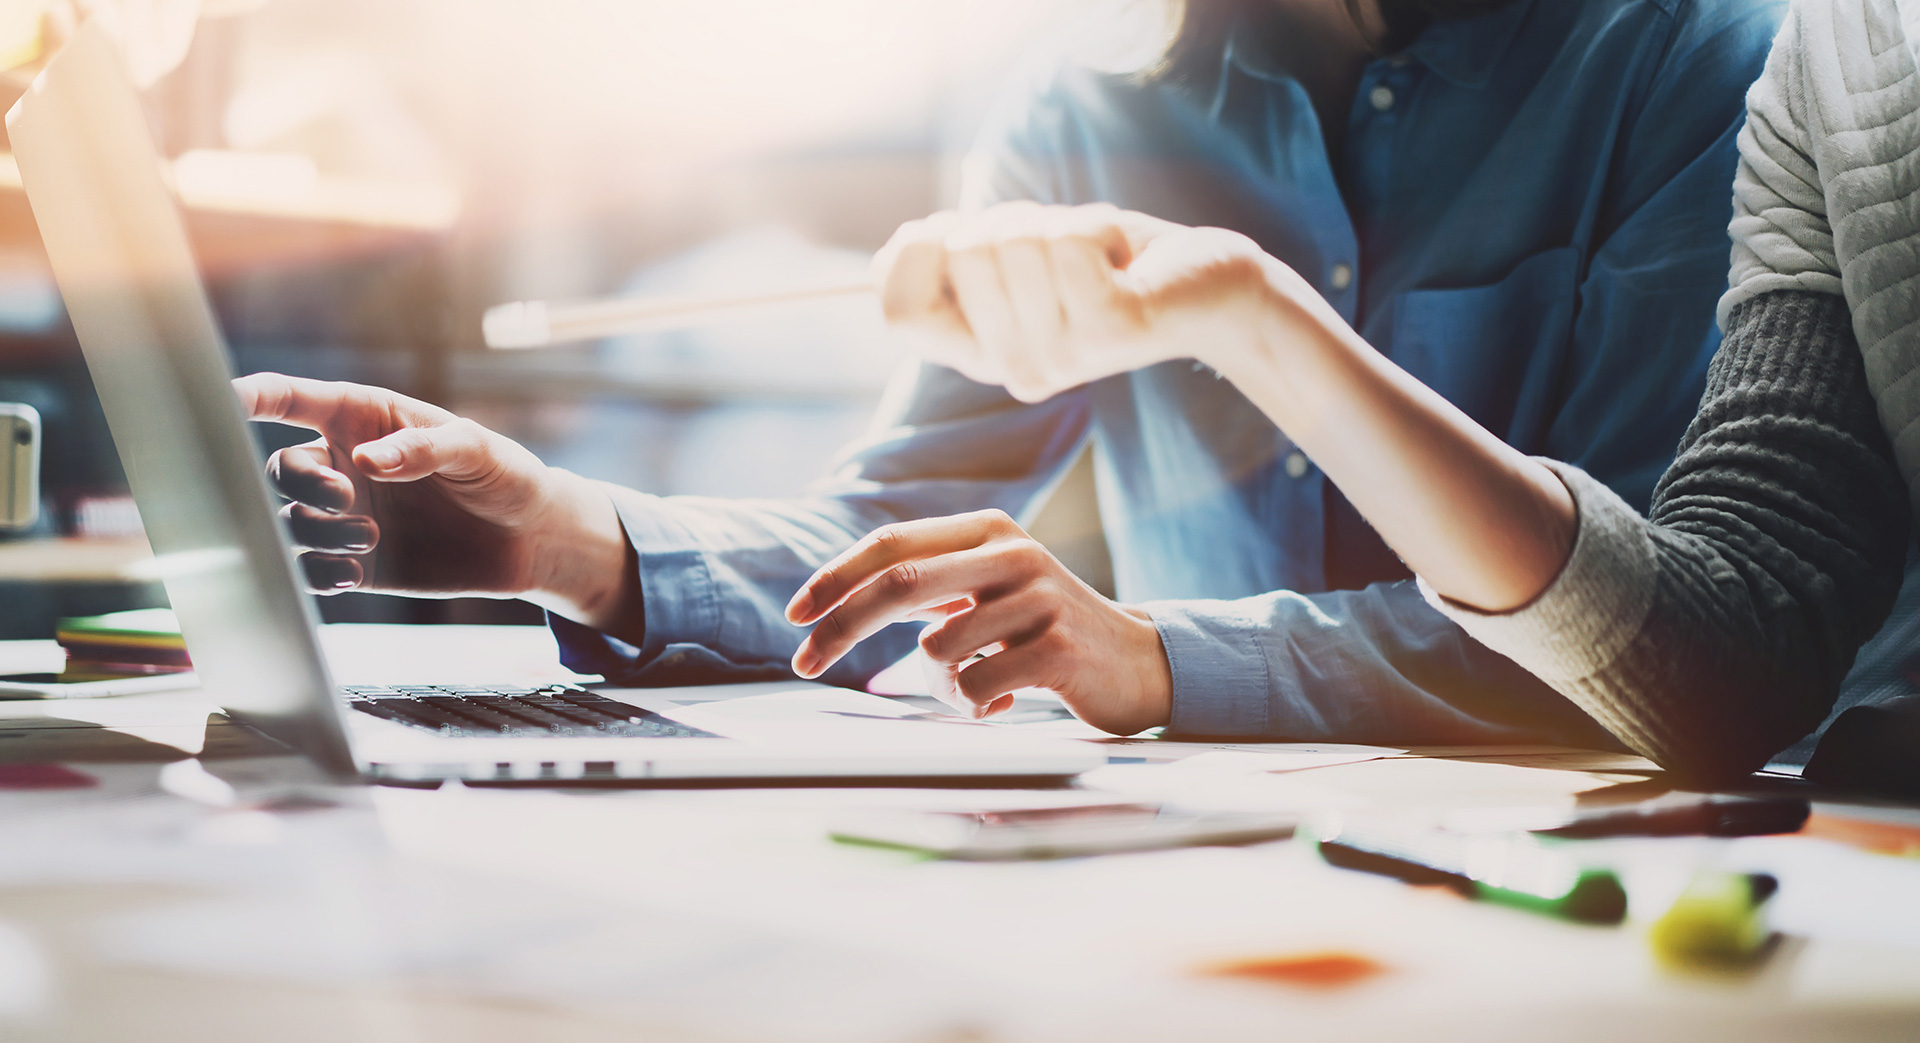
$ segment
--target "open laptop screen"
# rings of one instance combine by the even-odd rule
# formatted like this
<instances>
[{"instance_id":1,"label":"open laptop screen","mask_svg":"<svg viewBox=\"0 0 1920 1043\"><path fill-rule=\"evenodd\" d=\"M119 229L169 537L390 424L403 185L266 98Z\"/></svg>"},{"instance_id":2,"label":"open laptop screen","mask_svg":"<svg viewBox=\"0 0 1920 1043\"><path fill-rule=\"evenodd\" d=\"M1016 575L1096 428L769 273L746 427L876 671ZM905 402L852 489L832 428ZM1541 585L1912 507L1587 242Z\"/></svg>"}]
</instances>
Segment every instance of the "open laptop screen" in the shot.
<instances>
[{"instance_id":1,"label":"open laptop screen","mask_svg":"<svg viewBox=\"0 0 1920 1043\"><path fill-rule=\"evenodd\" d=\"M229 363L139 101L105 35L91 23L79 30L6 117L23 183L142 517L158 570L208 694L236 716L301 751L337 777L356 771L314 634L314 612L301 586L263 474L262 461L231 389Z\"/></svg>"}]
</instances>

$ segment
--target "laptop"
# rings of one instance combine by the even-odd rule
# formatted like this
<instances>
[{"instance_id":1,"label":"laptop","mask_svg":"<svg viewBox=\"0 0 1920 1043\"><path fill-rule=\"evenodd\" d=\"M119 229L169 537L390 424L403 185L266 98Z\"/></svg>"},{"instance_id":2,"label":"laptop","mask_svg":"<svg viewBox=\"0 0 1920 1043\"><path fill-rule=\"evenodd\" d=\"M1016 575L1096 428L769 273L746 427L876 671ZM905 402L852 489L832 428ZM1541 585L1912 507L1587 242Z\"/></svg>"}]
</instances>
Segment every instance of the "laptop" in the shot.
<instances>
[{"instance_id":1,"label":"laptop","mask_svg":"<svg viewBox=\"0 0 1920 1043\"><path fill-rule=\"evenodd\" d=\"M336 779L475 780L1061 777L1101 765L1105 755L1093 744L935 717L873 695L801 683L692 689L591 689L578 686L399 685L341 688L332 684L317 641L317 618L264 476L264 462L230 386L230 364L139 101L104 33L89 24L48 64L6 119L21 177L155 554L154 560L207 693L233 718L295 749Z\"/></svg>"}]
</instances>

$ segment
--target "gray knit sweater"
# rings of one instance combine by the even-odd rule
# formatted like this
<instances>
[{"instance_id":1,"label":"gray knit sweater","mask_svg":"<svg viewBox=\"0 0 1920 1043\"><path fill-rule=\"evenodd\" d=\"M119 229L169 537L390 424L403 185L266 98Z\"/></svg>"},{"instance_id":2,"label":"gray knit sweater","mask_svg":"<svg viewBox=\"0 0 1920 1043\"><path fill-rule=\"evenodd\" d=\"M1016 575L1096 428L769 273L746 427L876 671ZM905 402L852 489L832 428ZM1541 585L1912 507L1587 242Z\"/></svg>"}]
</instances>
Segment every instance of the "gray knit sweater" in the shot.
<instances>
[{"instance_id":1,"label":"gray knit sweater","mask_svg":"<svg viewBox=\"0 0 1920 1043\"><path fill-rule=\"evenodd\" d=\"M1477 638L1511 657L1586 710L1624 742L1666 767L1712 779L1749 771L1821 723L1858 648L1884 621L1900 582L1909 525L1905 489L1875 412L1843 299L1830 294L1780 289L1735 306L1701 408L1656 493L1650 519L1641 517L1607 488L1576 468L1548 460L1578 501L1580 529L1569 561L1556 581L1529 606L1512 613L1486 614L1434 599Z\"/></svg>"},{"instance_id":2,"label":"gray knit sweater","mask_svg":"<svg viewBox=\"0 0 1920 1043\"><path fill-rule=\"evenodd\" d=\"M1645 519L1580 470L1550 461L1578 502L1580 531L1563 573L1532 604L1510 613L1487 614L1426 595L1477 639L1511 658L1569 697L1625 742L1668 768L1712 779L1747 772L1821 723L1857 650L1884 621L1899 587L1913 503L1920 503L1920 60L1920 0L1796 0L1762 76L1750 92L1734 194L1733 269L1720 317L1726 339L1711 366L1704 401Z\"/></svg>"}]
</instances>

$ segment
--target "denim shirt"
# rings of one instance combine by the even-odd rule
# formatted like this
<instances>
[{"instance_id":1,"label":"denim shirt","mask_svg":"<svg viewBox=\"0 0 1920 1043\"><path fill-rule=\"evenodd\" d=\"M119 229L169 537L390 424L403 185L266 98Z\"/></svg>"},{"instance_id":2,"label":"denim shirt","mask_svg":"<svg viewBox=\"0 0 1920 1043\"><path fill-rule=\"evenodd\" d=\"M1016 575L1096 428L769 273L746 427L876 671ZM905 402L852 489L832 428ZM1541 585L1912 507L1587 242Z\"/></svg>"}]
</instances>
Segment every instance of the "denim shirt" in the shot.
<instances>
[{"instance_id":1,"label":"denim shirt","mask_svg":"<svg viewBox=\"0 0 1920 1043\"><path fill-rule=\"evenodd\" d=\"M1728 271L1730 191L1745 88L1761 71L1782 5L1744 0L1524 0L1485 16L1430 24L1403 52L1368 64L1334 158L1306 92L1244 29L1229 37L1215 83L1198 88L1067 68L1035 83L991 122L967 165L968 201L1109 202L1186 224L1235 228L1299 272L1376 348L1523 452L1572 461L1643 510L1703 392L1705 366L1719 342L1712 315ZM1146 605L1172 666L1174 730L1194 734L1409 743L1537 741L1595 745L1611 741L1591 718L1425 605L1403 566L1316 467L1230 384L1192 362L1172 362L1096 382L1032 406L935 366L911 365L895 380L872 427L807 499L774 503L655 497L622 515L638 556L647 625L638 646L554 620L569 666L647 684L778 674L803 634L783 621L784 602L813 569L870 529L897 520L996 507L1025 518L1090 439L1119 600ZM855 686L912 648L916 627L898 624L860 647L825 678Z\"/></svg>"}]
</instances>

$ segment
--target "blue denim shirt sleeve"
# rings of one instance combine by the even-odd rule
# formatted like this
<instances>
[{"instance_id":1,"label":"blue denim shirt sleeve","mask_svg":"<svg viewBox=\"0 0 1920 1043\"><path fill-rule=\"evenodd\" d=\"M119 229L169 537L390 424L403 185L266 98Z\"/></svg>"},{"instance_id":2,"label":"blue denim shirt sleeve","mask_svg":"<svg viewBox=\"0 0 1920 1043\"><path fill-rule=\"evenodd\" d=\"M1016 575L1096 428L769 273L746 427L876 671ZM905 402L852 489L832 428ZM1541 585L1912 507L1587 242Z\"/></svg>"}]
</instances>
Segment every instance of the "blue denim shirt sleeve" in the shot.
<instances>
[{"instance_id":1,"label":"blue denim shirt sleeve","mask_svg":"<svg viewBox=\"0 0 1920 1043\"><path fill-rule=\"evenodd\" d=\"M1532 742L1595 748L1624 748L1587 714L1510 660L1481 646L1422 600L1412 580L1310 595L1284 591L1243 599L1151 602L1144 606L1155 621L1168 655L1175 685L1171 732L1190 736L1255 737L1390 744L1481 744Z\"/></svg>"},{"instance_id":2,"label":"blue denim shirt sleeve","mask_svg":"<svg viewBox=\"0 0 1920 1043\"><path fill-rule=\"evenodd\" d=\"M1566 394L1546 432L1544 454L1578 463L1643 511L1673 455L1674 443L1645 433L1682 431L1695 411L1706 365L1718 344L1710 303L1725 284L1736 134L1744 117L1739 88L1755 75L1755 45L1735 47L1682 22L1648 91L1606 214L1591 255L1583 259ZM1174 680L1172 728L1188 734L1382 742L1489 743L1523 739L1593 747L1619 744L1574 705L1422 603L1412 580L1319 594L1283 592L1229 601L1169 601L1149 605L1167 651Z\"/></svg>"},{"instance_id":3,"label":"blue denim shirt sleeve","mask_svg":"<svg viewBox=\"0 0 1920 1043\"><path fill-rule=\"evenodd\" d=\"M1071 393L1038 405L1022 405L998 388L985 387L939 366L908 366L890 386L869 433L842 453L832 473L802 499L752 501L683 496L645 497L621 509L621 518L638 557L646 626L637 645L554 616L549 621L569 668L646 686L788 676L790 658L806 631L785 622L785 606L802 581L855 540L892 521L995 508L1021 518L1071 461L1084 441L1088 415L1084 397ZM920 624L898 624L861 644L822 678L830 683L857 686L911 650Z\"/></svg>"}]
</instances>

